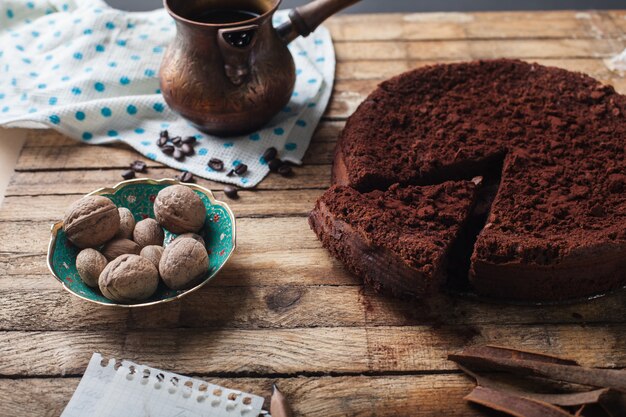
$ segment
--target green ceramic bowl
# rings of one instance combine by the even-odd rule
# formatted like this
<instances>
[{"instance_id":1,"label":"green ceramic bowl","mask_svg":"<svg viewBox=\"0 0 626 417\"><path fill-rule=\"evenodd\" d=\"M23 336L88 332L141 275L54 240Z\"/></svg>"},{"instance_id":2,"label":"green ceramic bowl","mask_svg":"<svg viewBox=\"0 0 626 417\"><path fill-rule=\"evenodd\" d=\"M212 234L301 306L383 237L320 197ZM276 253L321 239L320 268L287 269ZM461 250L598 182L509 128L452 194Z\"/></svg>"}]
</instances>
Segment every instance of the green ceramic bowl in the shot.
<instances>
[{"instance_id":1,"label":"green ceramic bowl","mask_svg":"<svg viewBox=\"0 0 626 417\"><path fill-rule=\"evenodd\" d=\"M119 304L104 297L99 290L85 285L78 274L75 263L76 257L80 250L67 239L63 229L63 221L53 224L47 259L48 266L54 277L62 284L64 288L77 297L102 305L124 307L139 307L153 305L178 299L200 288L213 278L225 264L235 250L236 235L235 218L228 205L215 199L211 191L194 184L182 184L194 190L201 198L206 208L207 216L205 224L199 234L204 238L209 256L209 267L205 279L195 287L185 290L171 290L161 282L155 294L147 300L133 304ZM87 195L102 195L108 197L119 207L127 207L133 214L137 222L148 217L154 218L153 205L154 200L159 191L168 186L182 183L172 179L153 180L149 179L134 179L122 182L111 188L103 188L92 192ZM165 247L177 236L165 231Z\"/></svg>"}]
</instances>

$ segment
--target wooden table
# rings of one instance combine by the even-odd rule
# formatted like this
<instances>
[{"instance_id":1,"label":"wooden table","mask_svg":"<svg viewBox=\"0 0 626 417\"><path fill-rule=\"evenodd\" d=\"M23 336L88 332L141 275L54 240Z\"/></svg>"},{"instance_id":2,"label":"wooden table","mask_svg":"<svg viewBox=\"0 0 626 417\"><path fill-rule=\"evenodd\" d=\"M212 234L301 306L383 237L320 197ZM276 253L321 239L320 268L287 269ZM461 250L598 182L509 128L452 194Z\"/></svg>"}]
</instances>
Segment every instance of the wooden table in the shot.
<instances>
[{"instance_id":1,"label":"wooden table","mask_svg":"<svg viewBox=\"0 0 626 417\"><path fill-rule=\"evenodd\" d=\"M608 70L602 60L626 48L626 12L594 12L437 14L341 16L328 22L334 38L338 60L337 80L331 105L316 134L302 166L290 180L272 174L254 191L242 191L240 200L229 202L238 217L238 252L213 284L175 304L135 310L101 308L69 296L50 275L44 263L50 224L61 217L65 207L86 192L119 182L121 170L139 155L123 146L103 147L81 145L51 132L31 132L22 153L0 214L0 416L57 416L68 401L94 351L204 378L267 396L274 380L291 399L300 416L375 416L481 416L481 411L466 406L462 398L473 386L445 356L470 344L491 343L527 348L575 358L588 366L626 367L626 292L584 303L555 307L522 307L493 305L451 298L430 307L383 298L365 288L325 251L307 225L306 215L329 182L331 154L344 121L380 80L406 70L431 63L484 58L515 57L585 72L613 85L626 94L626 79ZM151 178L173 177L177 172L147 160ZM202 180L198 183L219 191L224 185Z\"/></svg>"}]
</instances>

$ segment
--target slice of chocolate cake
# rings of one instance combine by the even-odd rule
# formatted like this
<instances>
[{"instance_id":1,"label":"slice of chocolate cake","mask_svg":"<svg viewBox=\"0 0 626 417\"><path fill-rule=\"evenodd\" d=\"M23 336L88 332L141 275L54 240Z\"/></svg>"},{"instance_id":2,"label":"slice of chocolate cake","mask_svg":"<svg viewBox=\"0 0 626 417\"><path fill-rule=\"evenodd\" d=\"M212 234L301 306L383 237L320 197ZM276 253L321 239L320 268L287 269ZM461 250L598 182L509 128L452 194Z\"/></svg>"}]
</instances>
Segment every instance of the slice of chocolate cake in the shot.
<instances>
[{"instance_id":1,"label":"slice of chocolate cake","mask_svg":"<svg viewBox=\"0 0 626 417\"><path fill-rule=\"evenodd\" d=\"M603 292L626 284L626 97L586 75L514 60L495 60L426 67L397 76L381 84L349 119L337 145L333 170L333 182L366 192L377 189L384 190L392 184L429 185L481 175L500 182L486 226L480 233L471 257L470 280L480 294L518 300L561 300Z\"/></svg>"},{"instance_id":2,"label":"slice of chocolate cake","mask_svg":"<svg viewBox=\"0 0 626 417\"><path fill-rule=\"evenodd\" d=\"M309 223L323 245L351 271L377 290L387 292L397 296L423 296L440 287L445 278L446 262L450 247L457 238L461 229L467 220L477 194L479 179L473 181L446 182L439 185L421 187L392 185L388 190L362 193L346 186L333 186L321 196L309 217Z\"/></svg>"}]
</instances>

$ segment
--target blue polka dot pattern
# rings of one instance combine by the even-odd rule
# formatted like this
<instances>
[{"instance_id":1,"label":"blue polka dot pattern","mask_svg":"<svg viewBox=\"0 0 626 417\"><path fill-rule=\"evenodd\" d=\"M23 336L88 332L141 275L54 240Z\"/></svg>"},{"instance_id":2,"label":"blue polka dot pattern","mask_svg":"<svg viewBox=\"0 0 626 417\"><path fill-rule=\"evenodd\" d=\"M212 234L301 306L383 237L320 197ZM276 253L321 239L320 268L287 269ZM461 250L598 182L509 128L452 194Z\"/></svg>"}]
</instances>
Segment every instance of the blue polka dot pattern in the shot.
<instances>
[{"instance_id":1,"label":"blue polka dot pattern","mask_svg":"<svg viewBox=\"0 0 626 417\"><path fill-rule=\"evenodd\" d=\"M128 77L124 76L120 78L120 84L125 85L126 85L130 84L131 80Z\"/></svg>"},{"instance_id":2,"label":"blue polka dot pattern","mask_svg":"<svg viewBox=\"0 0 626 417\"><path fill-rule=\"evenodd\" d=\"M232 142L226 142L228 143L224 143L223 145L225 148L229 148L234 146L234 143Z\"/></svg>"},{"instance_id":3,"label":"blue polka dot pattern","mask_svg":"<svg viewBox=\"0 0 626 417\"><path fill-rule=\"evenodd\" d=\"M305 121L301 119L300 119L296 121L296 125L300 127L306 127L307 125L306 121Z\"/></svg>"},{"instance_id":4,"label":"blue polka dot pattern","mask_svg":"<svg viewBox=\"0 0 626 417\"><path fill-rule=\"evenodd\" d=\"M89 35L93 34L93 30L91 29L85 29L83 32L84 35Z\"/></svg>"},{"instance_id":5,"label":"blue polka dot pattern","mask_svg":"<svg viewBox=\"0 0 626 417\"><path fill-rule=\"evenodd\" d=\"M49 118L50 122L56 125L60 124L61 120L59 116L57 115L50 115Z\"/></svg>"},{"instance_id":6,"label":"blue polka dot pattern","mask_svg":"<svg viewBox=\"0 0 626 417\"><path fill-rule=\"evenodd\" d=\"M83 58L83 54L79 52L77 52L73 54L73 58L78 60L82 60Z\"/></svg>"},{"instance_id":7,"label":"blue polka dot pattern","mask_svg":"<svg viewBox=\"0 0 626 417\"><path fill-rule=\"evenodd\" d=\"M296 149L298 144L290 142L285 144L285 149L288 151L292 151Z\"/></svg>"},{"instance_id":8,"label":"blue polka dot pattern","mask_svg":"<svg viewBox=\"0 0 626 417\"><path fill-rule=\"evenodd\" d=\"M77 111L75 115L75 118L80 121L81 121L85 120L86 116L84 112L80 111Z\"/></svg>"},{"instance_id":9,"label":"blue polka dot pattern","mask_svg":"<svg viewBox=\"0 0 626 417\"><path fill-rule=\"evenodd\" d=\"M153 109L157 112L163 112L165 108L164 104L160 103L156 103L153 105Z\"/></svg>"},{"instance_id":10,"label":"blue polka dot pattern","mask_svg":"<svg viewBox=\"0 0 626 417\"><path fill-rule=\"evenodd\" d=\"M83 92L82 91L81 89L77 87L73 87L71 91L73 95L79 95Z\"/></svg>"},{"instance_id":11,"label":"blue polka dot pattern","mask_svg":"<svg viewBox=\"0 0 626 417\"><path fill-rule=\"evenodd\" d=\"M105 46L100 44L96 45L95 48L96 52L104 52L105 50Z\"/></svg>"},{"instance_id":12,"label":"blue polka dot pattern","mask_svg":"<svg viewBox=\"0 0 626 417\"><path fill-rule=\"evenodd\" d=\"M249 139L253 141L257 141L261 138L259 133L254 133L249 136Z\"/></svg>"},{"instance_id":13,"label":"blue polka dot pattern","mask_svg":"<svg viewBox=\"0 0 626 417\"><path fill-rule=\"evenodd\" d=\"M153 49L154 54L155 53L162 53L163 51L163 47L159 46L155 47Z\"/></svg>"},{"instance_id":14,"label":"blue polka dot pattern","mask_svg":"<svg viewBox=\"0 0 626 417\"><path fill-rule=\"evenodd\" d=\"M135 131L135 133L140 134L146 133L144 132L146 131L142 128L136 128Z\"/></svg>"},{"instance_id":15,"label":"blue polka dot pattern","mask_svg":"<svg viewBox=\"0 0 626 417\"><path fill-rule=\"evenodd\" d=\"M133 55L129 58L132 60L137 61L141 59L140 56L136 55Z\"/></svg>"},{"instance_id":16,"label":"blue polka dot pattern","mask_svg":"<svg viewBox=\"0 0 626 417\"><path fill-rule=\"evenodd\" d=\"M137 110L136 106L132 105L128 105L130 106L127 106L127 113L130 115L135 115L137 112Z\"/></svg>"},{"instance_id":17,"label":"blue polka dot pattern","mask_svg":"<svg viewBox=\"0 0 626 417\"><path fill-rule=\"evenodd\" d=\"M275 135L279 135L279 136L284 134L285 133L284 129L279 127L280 128L275 128L273 132L274 132Z\"/></svg>"},{"instance_id":18,"label":"blue polka dot pattern","mask_svg":"<svg viewBox=\"0 0 626 417\"><path fill-rule=\"evenodd\" d=\"M40 89L46 89L47 85L44 83L40 83L42 84L38 84L37 88Z\"/></svg>"},{"instance_id":19,"label":"blue polka dot pattern","mask_svg":"<svg viewBox=\"0 0 626 417\"><path fill-rule=\"evenodd\" d=\"M11 19L14 17L14 13L12 9L8 9L6 12L8 18Z\"/></svg>"},{"instance_id":20,"label":"blue polka dot pattern","mask_svg":"<svg viewBox=\"0 0 626 417\"><path fill-rule=\"evenodd\" d=\"M156 160L157 157L156 156L154 153L149 153L145 155L147 156L145 157L147 157L152 160Z\"/></svg>"},{"instance_id":21,"label":"blue polka dot pattern","mask_svg":"<svg viewBox=\"0 0 626 417\"><path fill-rule=\"evenodd\" d=\"M53 96L49 98L48 103L51 105L56 105L58 101L58 98Z\"/></svg>"},{"instance_id":22,"label":"blue polka dot pattern","mask_svg":"<svg viewBox=\"0 0 626 417\"><path fill-rule=\"evenodd\" d=\"M108 136L110 137L114 137L118 136L118 132L115 130L109 130L107 133Z\"/></svg>"},{"instance_id":23,"label":"blue polka dot pattern","mask_svg":"<svg viewBox=\"0 0 626 417\"><path fill-rule=\"evenodd\" d=\"M110 108L106 107L105 107L101 109L101 113L103 117L111 117L112 113L112 110Z\"/></svg>"},{"instance_id":24,"label":"blue polka dot pattern","mask_svg":"<svg viewBox=\"0 0 626 417\"><path fill-rule=\"evenodd\" d=\"M144 71L144 75L148 77L154 77L156 74L155 70L151 69L147 69Z\"/></svg>"},{"instance_id":25,"label":"blue polka dot pattern","mask_svg":"<svg viewBox=\"0 0 626 417\"><path fill-rule=\"evenodd\" d=\"M90 132L85 132L82 134L82 138L85 140L89 140L93 138L93 134Z\"/></svg>"},{"instance_id":26,"label":"blue polka dot pattern","mask_svg":"<svg viewBox=\"0 0 626 417\"><path fill-rule=\"evenodd\" d=\"M104 84L100 82L96 82L94 85L94 89L99 92L103 92L105 90L105 86Z\"/></svg>"},{"instance_id":27,"label":"blue polka dot pattern","mask_svg":"<svg viewBox=\"0 0 626 417\"><path fill-rule=\"evenodd\" d=\"M115 27L116 27L114 23L109 21L110 22L106 22L105 27L106 29L111 30L115 29Z\"/></svg>"},{"instance_id":28,"label":"blue polka dot pattern","mask_svg":"<svg viewBox=\"0 0 626 417\"><path fill-rule=\"evenodd\" d=\"M198 151L198 155L202 156L207 155L208 151L206 148L200 148Z\"/></svg>"},{"instance_id":29,"label":"blue polka dot pattern","mask_svg":"<svg viewBox=\"0 0 626 417\"><path fill-rule=\"evenodd\" d=\"M2 109L3 114L4 113L7 113L10 109L10 107L8 106L4 106Z\"/></svg>"},{"instance_id":30,"label":"blue polka dot pattern","mask_svg":"<svg viewBox=\"0 0 626 417\"><path fill-rule=\"evenodd\" d=\"M125 47L127 44L127 40L117 40L116 43L118 46Z\"/></svg>"}]
</instances>

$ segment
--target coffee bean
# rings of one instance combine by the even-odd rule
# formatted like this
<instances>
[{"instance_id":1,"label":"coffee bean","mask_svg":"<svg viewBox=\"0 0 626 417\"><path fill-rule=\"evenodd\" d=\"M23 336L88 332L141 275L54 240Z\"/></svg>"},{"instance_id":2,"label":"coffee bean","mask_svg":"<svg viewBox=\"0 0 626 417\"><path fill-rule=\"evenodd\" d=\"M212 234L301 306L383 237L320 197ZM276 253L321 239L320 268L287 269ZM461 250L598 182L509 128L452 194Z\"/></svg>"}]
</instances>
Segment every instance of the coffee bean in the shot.
<instances>
[{"instance_id":1,"label":"coffee bean","mask_svg":"<svg viewBox=\"0 0 626 417\"><path fill-rule=\"evenodd\" d=\"M162 147L166 145L168 141L168 138L165 136L160 136L158 140L157 141L157 146Z\"/></svg>"},{"instance_id":2,"label":"coffee bean","mask_svg":"<svg viewBox=\"0 0 626 417\"><path fill-rule=\"evenodd\" d=\"M234 175L235 171L234 169L231 169L226 175L230 177Z\"/></svg>"},{"instance_id":3,"label":"coffee bean","mask_svg":"<svg viewBox=\"0 0 626 417\"><path fill-rule=\"evenodd\" d=\"M246 164L240 163L242 164L237 165L234 170L236 174L240 176L246 173L248 168Z\"/></svg>"},{"instance_id":4,"label":"coffee bean","mask_svg":"<svg viewBox=\"0 0 626 417\"><path fill-rule=\"evenodd\" d=\"M176 177L176 179L182 182L189 183L194 182L194 177L191 173L187 171L183 171L181 174Z\"/></svg>"},{"instance_id":5,"label":"coffee bean","mask_svg":"<svg viewBox=\"0 0 626 417\"><path fill-rule=\"evenodd\" d=\"M136 160L137 161L133 161L130 165L130 167L133 171L138 172L144 173L146 171L147 167L146 163L144 161Z\"/></svg>"},{"instance_id":6,"label":"coffee bean","mask_svg":"<svg viewBox=\"0 0 626 417\"><path fill-rule=\"evenodd\" d=\"M180 149L176 148L173 152L173 156L176 160L181 161L185 159L185 155L183 153Z\"/></svg>"},{"instance_id":7,"label":"coffee bean","mask_svg":"<svg viewBox=\"0 0 626 417\"><path fill-rule=\"evenodd\" d=\"M283 165L282 161L279 159L274 159L268 162L268 166L271 172L277 172L279 168Z\"/></svg>"},{"instance_id":8,"label":"coffee bean","mask_svg":"<svg viewBox=\"0 0 626 417\"><path fill-rule=\"evenodd\" d=\"M122 178L126 180L129 180L135 178L135 171L131 170L127 170L122 173Z\"/></svg>"},{"instance_id":9,"label":"coffee bean","mask_svg":"<svg viewBox=\"0 0 626 417\"><path fill-rule=\"evenodd\" d=\"M172 137L171 142L176 146L180 146L182 142L182 138L179 136L177 136L173 138Z\"/></svg>"},{"instance_id":10,"label":"coffee bean","mask_svg":"<svg viewBox=\"0 0 626 417\"><path fill-rule=\"evenodd\" d=\"M193 146L189 145L191 144L183 143L180 149L182 153L188 156L193 155L195 151L194 150Z\"/></svg>"},{"instance_id":11,"label":"coffee bean","mask_svg":"<svg viewBox=\"0 0 626 417\"><path fill-rule=\"evenodd\" d=\"M268 163L276 158L277 154L277 149L274 147L269 147L263 154L263 159Z\"/></svg>"},{"instance_id":12,"label":"coffee bean","mask_svg":"<svg viewBox=\"0 0 626 417\"><path fill-rule=\"evenodd\" d=\"M211 158L208 163L208 166L212 169L216 171L221 171L224 169L224 165L223 161L217 158Z\"/></svg>"},{"instance_id":13,"label":"coffee bean","mask_svg":"<svg viewBox=\"0 0 626 417\"><path fill-rule=\"evenodd\" d=\"M228 198L233 199L237 199L238 197L238 192L237 188L228 185L224 187L224 193Z\"/></svg>"},{"instance_id":14,"label":"coffee bean","mask_svg":"<svg viewBox=\"0 0 626 417\"><path fill-rule=\"evenodd\" d=\"M196 142L196 138L193 136L190 136L183 138L182 141L184 144L194 145Z\"/></svg>"},{"instance_id":15,"label":"coffee bean","mask_svg":"<svg viewBox=\"0 0 626 417\"><path fill-rule=\"evenodd\" d=\"M289 164L285 163L284 163L278 168L277 172L281 175L287 177L285 176L289 176L293 173L292 168Z\"/></svg>"},{"instance_id":16,"label":"coffee bean","mask_svg":"<svg viewBox=\"0 0 626 417\"><path fill-rule=\"evenodd\" d=\"M160 132L160 137L165 137L167 140L169 137L169 132L166 130L164 130Z\"/></svg>"},{"instance_id":17,"label":"coffee bean","mask_svg":"<svg viewBox=\"0 0 626 417\"><path fill-rule=\"evenodd\" d=\"M172 145L166 144L168 145L163 146L161 149L162 152L167 155L171 155L174 153L175 149L176 148Z\"/></svg>"}]
</instances>

